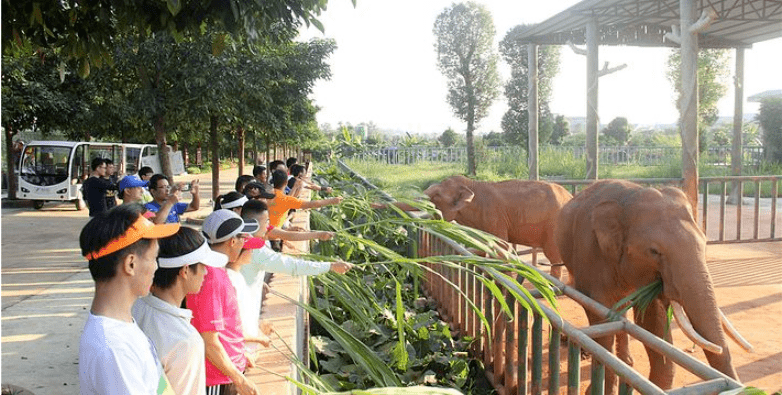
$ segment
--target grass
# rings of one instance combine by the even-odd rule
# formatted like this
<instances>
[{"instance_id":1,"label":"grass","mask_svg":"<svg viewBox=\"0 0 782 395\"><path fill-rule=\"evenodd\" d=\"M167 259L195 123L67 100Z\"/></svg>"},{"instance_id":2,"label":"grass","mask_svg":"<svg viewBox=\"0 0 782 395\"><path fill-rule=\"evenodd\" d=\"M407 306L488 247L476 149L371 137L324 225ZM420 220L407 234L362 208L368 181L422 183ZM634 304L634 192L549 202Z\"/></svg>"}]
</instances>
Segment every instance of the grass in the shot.
<instances>
[{"instance_id":1,"label":"grass","mask_svg":"<svg viewBox=\"0 0 782 395\"><path fill-rule=\"evenodd\" d=\"M411 164L390 165L382 162L347 159L346 164L380 188L396 197L409 198L419 197L428 186L452 175L466 174L466 163L451 163L422 161ZM529 179L526 154L508 154L480 153L476 178L485 181L498 181L510 179ZM586 175L585 164L583 160L568 152L552 151L543 150L539 157L539 172L541 179L556 180L573 180L584 179ZM642 178L681 178L682 166L680 157L675 157L662 166L645 166L634 164L608 165L599 164L599 178L637 179ZM782 175L782 165L763 164L757 168L744 167L743 176L775 175ZM730 167L709 165L702 159L699 168L700 177L722 177L731 175ZM761 187L761 197L771 197L771 182L762 182ZM744 196L755 196L755 187L754 182L743 185ZM720 184L710 184L709 189L711 193L719 193Z\"/></svg>"}]
</instances>

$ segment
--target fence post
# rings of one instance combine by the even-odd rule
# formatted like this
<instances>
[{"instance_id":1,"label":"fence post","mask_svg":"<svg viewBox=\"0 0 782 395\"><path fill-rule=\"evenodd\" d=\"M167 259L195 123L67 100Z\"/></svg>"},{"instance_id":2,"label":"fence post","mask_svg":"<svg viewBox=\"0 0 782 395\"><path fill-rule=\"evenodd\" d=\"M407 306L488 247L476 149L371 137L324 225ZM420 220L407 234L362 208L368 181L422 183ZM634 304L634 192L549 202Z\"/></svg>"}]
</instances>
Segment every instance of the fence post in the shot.
<instances>
[{"instance_id":1,"label":"fence post","mask_svg":"<svg viewBox=\"0 0 782 395\"><path fill-rule=\"evenodd\" d=\"M532 338L532 374L531 391L533 395L540 395L542 388L542 323L543 319L541 315L533 313L534 321L533 319Z\"/></svg>"},{"instance_id":2,"label":"fence post","mask_svg":"<svg viewBox=\"0 0 782 395\"><path fill-rule=\"evenodd\" d=\"M568 372L567 395L580 395L580 355L581 351L579 345L573 342L569 342L568 353Z\"/></svg>"}]
</instances>

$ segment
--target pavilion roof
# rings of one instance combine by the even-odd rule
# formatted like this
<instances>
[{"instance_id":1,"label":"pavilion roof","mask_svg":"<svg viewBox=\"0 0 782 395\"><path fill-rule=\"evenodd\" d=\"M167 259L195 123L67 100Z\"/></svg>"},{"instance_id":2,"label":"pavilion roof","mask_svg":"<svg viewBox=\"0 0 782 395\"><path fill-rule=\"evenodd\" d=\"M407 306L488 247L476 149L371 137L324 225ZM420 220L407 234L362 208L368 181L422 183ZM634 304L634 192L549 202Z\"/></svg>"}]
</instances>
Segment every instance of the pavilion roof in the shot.
<instances>
[{"instance_id":1,"label":"pavilion roof","mask_svg":"<svg viewBox=\"0 0 782 395\"><path fill-rule=\"evenodd\" d=\"M586 24L593 18L597 18L599 29L599 45L618 45L664 47L678 47L677 43L664 38L665 33L672 32L672 26L680 23L679 0L584 0L538 24L532 25L520 31L517 39L523 42L531 42L543 45L585 44ZM782 37L782 0L696 0L698 17L705 11L713 11L717 17L699 37L699 48L727 48L750 47L754 43Z\"/></svg>"}]
</instances>

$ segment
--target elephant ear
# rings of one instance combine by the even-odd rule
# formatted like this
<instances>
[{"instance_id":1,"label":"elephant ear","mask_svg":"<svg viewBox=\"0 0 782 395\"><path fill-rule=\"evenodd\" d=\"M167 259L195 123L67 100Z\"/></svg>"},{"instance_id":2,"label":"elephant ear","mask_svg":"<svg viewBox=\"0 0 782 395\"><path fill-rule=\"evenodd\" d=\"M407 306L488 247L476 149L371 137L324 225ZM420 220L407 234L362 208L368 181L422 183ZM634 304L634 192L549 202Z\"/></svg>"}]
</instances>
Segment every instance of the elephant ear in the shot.
<instances>
[{"instance_id":1,"label":"elephant ear","mask_svg":"<svg viewBox=\"0 0 782 395\"><path fill-rule=\"evenodd\" d=\"M475 194L471 189L463 185L459 185L457 189L453 203L453 208L454 212L458 212L469 204L473 201Z\"/></svg>"},{"instance_id":2,"label":"elephant ear","mask_svg":"<svg viewBox=\"0 0 782 395\"><path fill-rule=\"evenodd\" d=\"M600 202L593 210L591 217L591 224L600 248L604 256L614 262L618 262L621 256L624 240L624 236L625 232L622 223L622 208L617 201L611 200Z\"/></svg>"}]
</instances>

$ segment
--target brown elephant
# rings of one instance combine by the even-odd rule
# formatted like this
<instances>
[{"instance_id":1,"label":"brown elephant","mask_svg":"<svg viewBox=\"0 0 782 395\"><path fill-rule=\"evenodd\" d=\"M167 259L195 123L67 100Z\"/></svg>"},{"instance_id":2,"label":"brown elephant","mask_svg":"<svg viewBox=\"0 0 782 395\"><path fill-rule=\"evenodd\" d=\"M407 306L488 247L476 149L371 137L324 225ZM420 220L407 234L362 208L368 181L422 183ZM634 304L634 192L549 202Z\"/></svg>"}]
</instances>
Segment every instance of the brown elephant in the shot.
<instances>
[{"instance_id":1,"label":"brown elephant","mask_svg":"<svg viewBox=\"0 0 782 395\"><path fill-rule=\"evenodd\" d=\"M687 336L702 347L711 366L733 378L738 379L721 324L728 325L717 305L712 283L706 264L706 237L695 220L688 200L681 190L669 187L658 190L619 180L607 180L596 182L576 195L561 211L556 228L556 241L567 269L572 276L575 288L609 308L637 289L661 278L664 290L642 315L636 311L635 321L649 331L670 342L672 334L665 315L669 304L674 306L674 315ZM663 389L671 388L675 367L670 360L647 348L651 368L650 380ZM618 335L617 356L632 364L627 346L627 334ZM613 393L617 377L612 373L606 376L606 393ZM614 336L607 336L596 340L608 350L613 350ZM603 318L586 311L591 324L598 324ZM739 334L727 331L735 340Z\"/></svg>"},{"instance_id":2,"label":"brown elephant","mask_svg":"<svg viewBox=\"0 0 782 395\"><path fill-rule=\"evenodd\" d=\"M446 221L452 221L490 233L508 242L542 248L545 255L553 265L562 261L554 239L554 227L562 206L573 197L569 192L557 184L540 181L520 180L511 180L499 182L485 182L473 180L462 176L453 176L430 186L424 192L440 211ZM552 266L552 275L560 277L561 266Z\"/></svg>"}]
</instances>

